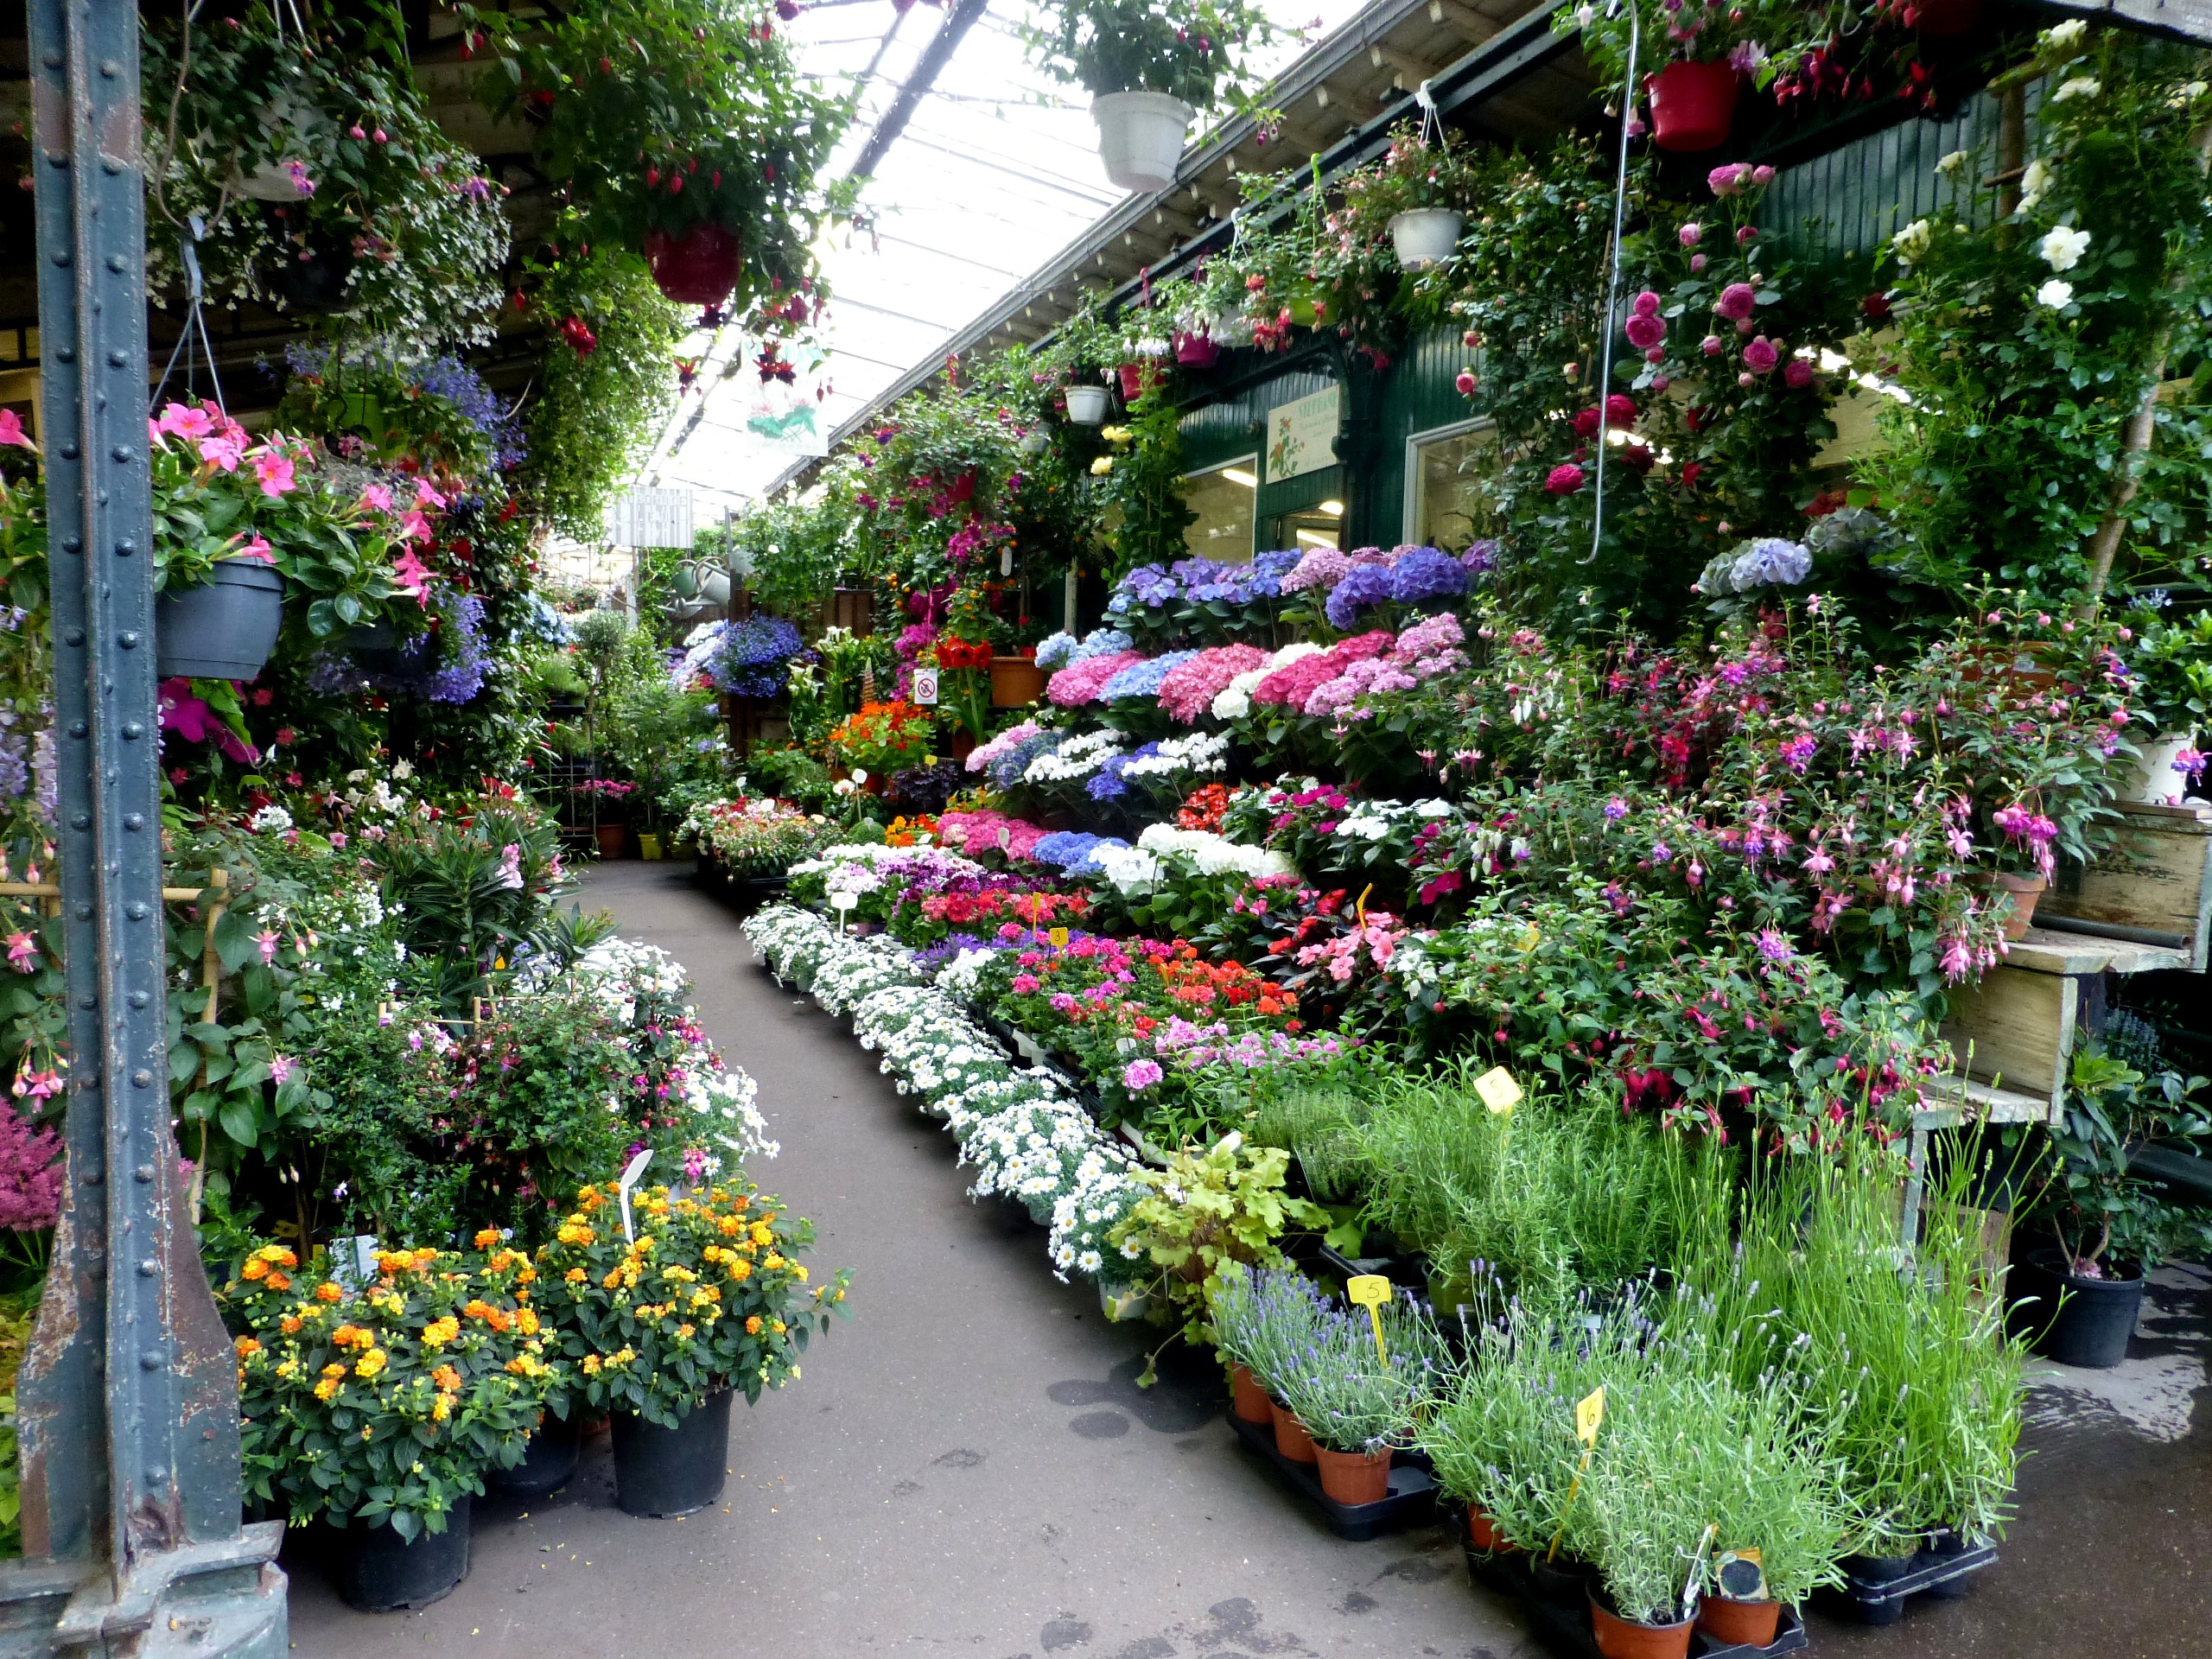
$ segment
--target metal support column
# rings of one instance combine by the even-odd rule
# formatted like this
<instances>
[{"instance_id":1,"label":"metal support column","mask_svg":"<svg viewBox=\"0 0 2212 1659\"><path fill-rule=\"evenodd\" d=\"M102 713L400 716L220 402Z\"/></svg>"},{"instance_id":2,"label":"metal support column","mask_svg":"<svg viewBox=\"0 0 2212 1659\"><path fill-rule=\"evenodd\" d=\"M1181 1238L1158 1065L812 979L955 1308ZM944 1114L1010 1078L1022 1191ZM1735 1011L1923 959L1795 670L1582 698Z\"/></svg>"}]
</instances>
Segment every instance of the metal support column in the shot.
<instances>
[{"instance_id":1,"label":"metal support column","mask_svg":"<svg viewBox=\"0 0 2212 1659\"><path fill-rule=\"evenodd\" d=\"M18 1383L25 1560L0 1573L0 1655L212 1656L276 1659L287 1650L284 1577L274 1564L281 1524L242 1528L235 1363L201 1268L171 1125L165 1045L165 963L146 396L148 383L137 6L124 0L29 0L59 794L70 1053L67 1135L68 1179L48 1285Z\"/></svg>"}]
</instances>

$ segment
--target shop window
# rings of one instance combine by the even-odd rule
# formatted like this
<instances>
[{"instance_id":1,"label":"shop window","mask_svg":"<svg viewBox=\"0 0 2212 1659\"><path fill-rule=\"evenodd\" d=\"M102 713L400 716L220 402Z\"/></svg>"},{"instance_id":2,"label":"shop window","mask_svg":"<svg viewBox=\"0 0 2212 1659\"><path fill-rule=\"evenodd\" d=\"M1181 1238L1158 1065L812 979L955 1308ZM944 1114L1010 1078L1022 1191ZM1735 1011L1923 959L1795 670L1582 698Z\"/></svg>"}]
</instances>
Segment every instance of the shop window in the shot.
<instances>
[{"instance_id":1,"label":"shop window","mask_svg":"<svg viewBox=\"0 0 2212 1659\"><path fill-rule=\"evenodd\" d=\"M1341 500L1329 499L1311 507L1282 515L1276 522L1278 533L1271 539L1271 546L1306 550L1319 547L1342 548L1344 505Z\"/></svg>"},{"instance_id":2,"label":"shop window","mask_svg":"<svg viewBox=\"0 0 2212 1659\"><path fill-rule=\"evenodd\" d=\"M1409 441L1408 509L1403 533L1408 542L1460 552L1474 541L1496 533L1479 486L1491 465L1497 438L1496 429L1486 422L1418 435Z\"/></svg>"},{"instance_id":3,"label":"shop window","mask_svg":"<svg viewBox=\"0 0 2212 1659\"><path fill-rule=\"evenodd\" d=\"M1258 475L1256 456L1248 456L1208 471L1187 475L1183 481L1183 499L1197 518L1185 530L1186 548L1192 554L1223 562L1241 563L1253 556Z\"/></svg>"}]
</instances>

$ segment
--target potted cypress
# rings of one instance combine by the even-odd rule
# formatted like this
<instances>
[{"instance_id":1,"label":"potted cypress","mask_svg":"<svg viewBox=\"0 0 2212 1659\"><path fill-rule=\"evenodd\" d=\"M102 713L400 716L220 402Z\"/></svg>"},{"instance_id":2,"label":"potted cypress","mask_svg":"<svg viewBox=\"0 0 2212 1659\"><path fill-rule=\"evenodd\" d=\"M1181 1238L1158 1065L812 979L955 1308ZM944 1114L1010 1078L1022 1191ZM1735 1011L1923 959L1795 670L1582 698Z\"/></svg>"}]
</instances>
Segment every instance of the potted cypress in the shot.
<instances>
[{"instance_id":1,"label":"potted cypress","mask_svg":"<svg viewBox=\"0 0 2212 1659\"><path fill-rule=\"evenodd\" d=\"M522 1253L500 1248L497 1232L484 1232L469 1255L425 1249L378 1253L375 1277L358 1285L337 1279L320 1255L302 1273L296 1252L278 1243L251 1250L219 1296L238 1351L245 1485L248 1501L285 1510L295 1525L318 1523L330 1532L335 1587L349 1605L372 1612L422 1606L448 1594L468 1571L471 1504L489 1471L519 1464L548 1396L560 1381L531 1297L537 1272Z\"/></svg>"},{"instance_id":2,"label":"potted cypress","mask_svg":"<svg viewBox=\"0 0 2212 1659\"><path fill-rule=\"evenodd\" d=\"M1053 10L1050 28L1025 25L1025 37L1033 59L1058 79L1088 89L1109 180L1126 191L1160 191L1173 183L1190 124L1197 115L1215 106L1225 90L1243 91L1247 79L1238 58L1244 48L1272 40L1276 34L1263 9L1248 0L1078 0Z\"/></svg>"},{"instance_id":3,"label":"potted cypress","mask_svg":"<svg viewBox=\"0 0 2212 1659\"><path fill-rule=\"evenodd\" d=\"M2031 1212L2048 1225L2056 1243L2027 1253L2012 1287L2012 1325L2026 1335L2035 1351L2060 1363L2096 1369L2115 1367L2124 1358L2139 1314L2145 1274L2179 1245L2207 1236L2202 1221L2171 1203L2162 1183L2133 1169L2134 1155L2148 1143L2201 1143L2212 1135L2212 1119L2201 1098L2207 1080L2167 1068L2159 1055L2156 1029L2124 1010L2113 1015L2104 1034L2086 1040L2072 1058L2063 1116L2050 1134L2050 1164Z\"/></svg>"},{"instance_id":4,"label":"potted cypress","mask_svg":"<svg viewBox=\"0 0 2212 1659\"><path fill-rule=\"evenodd\" d=\"M538 1256L543 1303L559 1352L569 1363L569 1403L612 1413L617 1503L628 1513L652 1516L686 1514L715 1501L724 1486L732 1395L756 1402L763 1389L799 1379L799 1361L811 1333L843 1312L849 1274L814 1287L796 1255L811 1245L811 1224L790 1217L740 1176L698 1189L640 1188L625 1205L613 1185L586 1185Z\"/></svg>"}]
</instances>

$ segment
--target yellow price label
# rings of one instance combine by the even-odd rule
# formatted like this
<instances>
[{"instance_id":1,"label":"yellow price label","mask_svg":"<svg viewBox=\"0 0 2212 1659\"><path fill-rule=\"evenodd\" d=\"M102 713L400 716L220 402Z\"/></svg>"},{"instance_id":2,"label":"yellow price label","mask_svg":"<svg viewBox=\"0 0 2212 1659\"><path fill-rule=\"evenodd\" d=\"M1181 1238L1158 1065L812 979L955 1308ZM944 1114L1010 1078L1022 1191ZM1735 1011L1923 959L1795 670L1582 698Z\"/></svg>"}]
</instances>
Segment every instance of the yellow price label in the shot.
<instances>
[{"instance_id":1,"label":"yellow price label","mask_svg":"<svg viewBox=\"0 0 2212 1659\"><path fill-rule=\"evenodd\" d=\"M1387 1365L1388 1361L1380 1318L1380 1307L1392 1300L1391 1284L1385 1275L1363 1274L1351 1277L1346 1281L1347 1298L1354 1306L1363 1306L1369 1311L1380 1363Z\"/></svg>"},{"instance_id":2,"label":"yellow price label","mask_svg":"<svg viewBox=\"0 0 2212 1659\"><path fill-rule=\"evenodd\" d=\"M1510 1072L1503 1065L1492 1069L1476 1079L1473 1086L1478 1096L1493 1114L1501 1114L1511 1111L1522 1097L1522 1091Z\"/></svg>"},{"instance_id":3,"label":"yellow price label","mask_svg":"<svg viewBox=\"0 0 2212 1659\"><path fill-rule=\"evenodd\" d=\"M1605 1389L1601 1385L1575 1405L1575 1428L1578 1440L1587 1447L1594 1447L1605 1413Z\"/></svg>"},{"instance_id":4,"label":"yellow price label","mask_svg":"<svg viewBox=\"0 0 2212 1659\"><path fill-rule=\"evenodd\" d=\"M1049 931L1048 937L1055 950L1064 950L1068 943L1070 936L1069 930L1064 926L1056 926Z\"/></svg>"}]
</instances>

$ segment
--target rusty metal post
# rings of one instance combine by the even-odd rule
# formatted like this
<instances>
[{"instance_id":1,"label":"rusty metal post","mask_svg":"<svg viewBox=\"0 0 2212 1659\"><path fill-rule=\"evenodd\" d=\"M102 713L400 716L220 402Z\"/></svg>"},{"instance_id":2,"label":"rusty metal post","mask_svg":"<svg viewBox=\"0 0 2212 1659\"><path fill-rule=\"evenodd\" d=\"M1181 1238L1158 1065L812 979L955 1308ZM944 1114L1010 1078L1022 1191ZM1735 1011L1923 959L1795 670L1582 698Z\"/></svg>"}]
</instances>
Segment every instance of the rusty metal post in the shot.
<instances>
[{"instance_id":1,"label":"rusty metal post","mask_svg":"<svg viewBox=\"0 0 2212 1659\"><path fill-rule=\"evenodd\" d=\"M18 1383L25 1560L0 1574L0 1654L277 1657L287 1651L284 1578L273 1564L282 1525L240 1526L239 1421L233 1357L202 1270L169 1115L156 715L137 6L122 0L29 0L54 653L61 878L68 1008L67 1182L48 1282Z\"/></svg>"}]
</instances>

